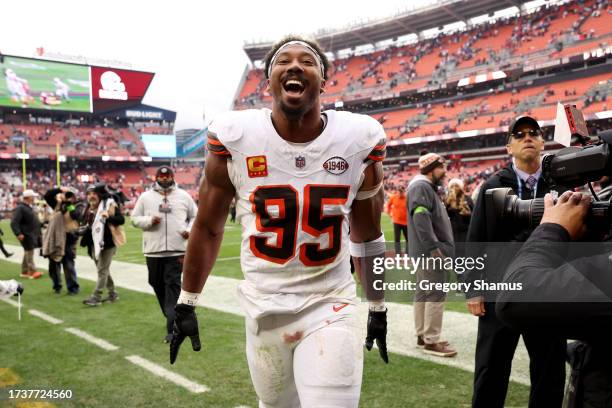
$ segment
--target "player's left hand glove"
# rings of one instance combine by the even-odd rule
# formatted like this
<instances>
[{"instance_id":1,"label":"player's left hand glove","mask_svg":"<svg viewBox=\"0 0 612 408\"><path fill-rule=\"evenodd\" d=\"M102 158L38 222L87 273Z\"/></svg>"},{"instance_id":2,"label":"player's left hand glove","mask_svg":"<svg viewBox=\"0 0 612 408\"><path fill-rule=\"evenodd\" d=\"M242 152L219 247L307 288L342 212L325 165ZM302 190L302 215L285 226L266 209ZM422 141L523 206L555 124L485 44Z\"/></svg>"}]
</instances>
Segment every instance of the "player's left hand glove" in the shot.
<instances>
[{"instance_id":1,"label":"player's left hand glove","mask_svg":"<svg viewBox=\"0 0 612 408\"><path fill-rule=\"evenodd\" d=\"M173 364L176 360L180 347L186 337L190 337L192 345L193 351L200 351L201 347L197 318L195 312L195 307L185 304L177 304L175 307L175 312L176 314L173 326L173 337L170 343L170 363Z\"/></svg>"},{"instance_id":2,"label":"player's left hand glove","mask_svg":"<svg viewBox=\"0 0 612 408\"><path fill-rule=\"evenodd\" d=\"M388 364L388 357L386 340L387 328L387 311L374 311L370 310L368 315L367 332L365 345L368 352L372 349L374 340L375 340L381 357L384 362Z\"/></svg>"}]
</instances>

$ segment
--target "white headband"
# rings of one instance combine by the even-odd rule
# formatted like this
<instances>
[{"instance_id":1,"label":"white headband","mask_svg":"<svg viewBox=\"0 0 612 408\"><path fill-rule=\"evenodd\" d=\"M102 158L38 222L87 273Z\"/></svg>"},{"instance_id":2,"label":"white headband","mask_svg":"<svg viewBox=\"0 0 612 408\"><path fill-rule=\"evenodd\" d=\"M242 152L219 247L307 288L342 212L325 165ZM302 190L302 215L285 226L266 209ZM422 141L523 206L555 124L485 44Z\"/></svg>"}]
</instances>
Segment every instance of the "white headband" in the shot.
<instances>
[{"instance_id":1,"label":"white headband","mask_svg":"<svg viewBox=\"0 0 612 408\"><path fill-rule=\"evenodd\" d=\"M318 61L320 68L322 77L324 78L325 74L324 72L325 68L320 55L314 48L307 43L303 41L296 40L287 42L281 46L279 48L274 54L271 59L268 68L268 78L270 78L271 71L275 61L279 53L285 48L292 45L300 45L305 47L311 51L316 57Z\"/></svg>"}]
</instances>

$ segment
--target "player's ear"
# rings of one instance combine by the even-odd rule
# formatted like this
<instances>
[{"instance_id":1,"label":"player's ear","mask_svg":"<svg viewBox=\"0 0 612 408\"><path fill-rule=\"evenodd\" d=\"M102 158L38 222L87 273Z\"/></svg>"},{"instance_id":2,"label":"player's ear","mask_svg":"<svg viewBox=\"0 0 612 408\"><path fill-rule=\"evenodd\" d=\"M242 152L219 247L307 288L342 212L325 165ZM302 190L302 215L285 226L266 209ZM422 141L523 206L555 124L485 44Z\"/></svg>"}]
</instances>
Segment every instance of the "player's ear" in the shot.
<instances>
[{"instance_id":1,"label":"player's ear","mask_svg":"<svg viewBox=\"0 0 612 408\"><path fill-rule=\"evenodd\" d=\"M320 92L321 94L325 92L326 81L324 78L321 82Z\"/></svg>"},{"instance_id":2,"label":"player's ear","mask_svg":"<svg viewBox=\"0 0 612 408\"><path fill-rule=\"evenodd\" d=\"M266 92L270 93L270 79L268 79L270 78L266 79Z\"/></svg>"}]
</instances>

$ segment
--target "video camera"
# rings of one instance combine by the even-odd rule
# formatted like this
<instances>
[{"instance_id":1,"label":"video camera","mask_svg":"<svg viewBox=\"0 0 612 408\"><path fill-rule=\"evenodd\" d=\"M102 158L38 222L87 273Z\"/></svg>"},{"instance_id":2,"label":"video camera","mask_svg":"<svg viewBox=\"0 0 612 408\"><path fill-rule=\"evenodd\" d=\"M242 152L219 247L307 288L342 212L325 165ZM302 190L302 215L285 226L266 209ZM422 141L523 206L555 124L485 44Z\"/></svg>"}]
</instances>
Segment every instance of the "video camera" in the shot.
<instances>
[{"instance_id":1,"label":"video camera","mask_svg":"<svg viewBox=\"0 0 612 408\"><path fill-rule=\"evenodd\" d=\"M612 177L612 130L599 132L597 140L593 143L583 147L573 146L564 148L554 154L545 155L542 160L542 176L550 186L552 191L559 187L572 188L582 186L588 183L594 198L585 222L588 230L597 231L608 231L612 223L612 200L604 201L599 200L590 183L599 180L604 176ZM485 195L488 236L492 236L495 230L511 226L521 228L534 228L540 223L544 210L544 198L538 198L527 200L520 199L511 188L498 188L486 190ZM569 123L563 121L561 125L565 127L572 140L585 144L590 140L586 131L586 126L576 126L575 122L583 122L582 115L574 109L572 114L580 117L575 120L568 114L567 119ZM559 110L555 132L559 126Z\"/></svg>"}]
</instances>

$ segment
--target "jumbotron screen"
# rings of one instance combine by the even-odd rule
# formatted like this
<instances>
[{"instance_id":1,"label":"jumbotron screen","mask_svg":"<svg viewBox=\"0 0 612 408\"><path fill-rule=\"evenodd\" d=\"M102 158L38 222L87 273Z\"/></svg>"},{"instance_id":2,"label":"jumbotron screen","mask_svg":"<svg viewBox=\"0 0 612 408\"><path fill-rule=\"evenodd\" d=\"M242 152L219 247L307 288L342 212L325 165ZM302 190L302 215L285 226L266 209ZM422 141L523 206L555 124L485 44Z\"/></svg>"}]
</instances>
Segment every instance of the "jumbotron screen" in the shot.
<instances>
[{"instance_id":1,"label":"jumbotron screen","mask_svg":"<svg viewBox=\"0 0 612 408\"><path fill-rule=\"evenodd\" d=\"M5 56L0 66L3 78L0 82L0 105L4 106L22 108L86 112L91 112L91 95L89 73L89 67L87 66L16 57Z\"/></svg>"},{"instance_id":2,"label":"jumbotron screen","mask_svg":"<svg viewBox=\"0 0 612 408\"><path fill-rule=\"evenodd\" d=\"M172 158L176 157L176 135L164 135L146 134L142 134L141 139L146 149L149 156L155 158Z\"/></svg>"},{"instance_id":3,"label":"jumbotron screen","mask_svg":"<svg viewBox=\"0 0 612 408\"><path fill-rule=\"evenodd\" d=\"M140 104L153 78L154 73L74 64L11 56L4 56L0 63L0 71L2 75L0 82L0 106L28 109L42 109L62 111L89 112L100 113L126 108Z\"/></svg>"}]
</instances>

